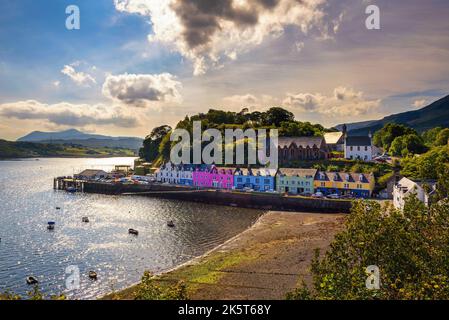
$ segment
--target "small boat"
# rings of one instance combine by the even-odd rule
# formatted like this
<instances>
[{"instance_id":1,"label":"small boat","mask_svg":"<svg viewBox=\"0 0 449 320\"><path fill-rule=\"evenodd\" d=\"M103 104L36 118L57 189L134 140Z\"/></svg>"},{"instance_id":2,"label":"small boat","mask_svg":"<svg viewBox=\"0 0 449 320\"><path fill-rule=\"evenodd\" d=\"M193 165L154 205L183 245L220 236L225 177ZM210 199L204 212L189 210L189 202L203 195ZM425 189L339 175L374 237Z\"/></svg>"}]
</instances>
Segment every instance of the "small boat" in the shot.
<instances>
[{"instance_id":1,"label":"small boat","mask_svg":"<svg viewBox=\"0 0 449 320\"><path fill-rule=\"evenodd\" d=\"M82 222L87 223L89 223L89 218L87 217L83 217L82 220Z\"/></svg>"},{"instance_id":2,"label":"small boat","mask_svg":"<svg viewBox=\"0 0 449 320\"><path fill-rule=\"evenodd\" d=\"M61 207L56 207L56 210L61 210Z\"/></svg>"},{"instance_id":3,"label":"small boat","mask_svg":"<svg viewBox=\"0 0 449 320\"><path fill-rule=\"evenodd\" d=\"M139 233L137 230L131 228L131 229L128 230L129 234L132 234L137 236Z\"/></svg>"},{"instance_id":4,"label":"small boat","mask_svg":"<svg viewBox=\"0 0 449 320\"><path fill-rule=\"evenodd\" d=\"M172 220L167 222L167 226L171 228L174 228L175 226L174 222Z\"/></svg>"},{"instance_id":5,"label":"small boat","mask_svg":"<svg viewBox=\"0 0 449 320\"><path fill-rule=\"evenodd\" d=\"M74 193L78 190L74 187L69 187L65 190L70 193Z\"/></svg>"},{"instance_id":6,"label":"small boat","mask_svg":"<svg viewBox=\"0 0 449 320\"><path fill-rule=\"evenodd\" d=\"M97 273L94 271L89 271L89 275L88 273L90 279L97 280Z\"/></svg>"},{"instance_id":7,"label":"small boat","mask_svg":"<svg viewBox=\"0 0 449 320\"><path fill-rule=\"evenodd\" d=\"M55 226L55 222L51 221L49 223L48 221L47 229L50 230L54 230Z\"/></svg>"},{"instance_id":8,"label":"small boat","mask_svg":"<svg viewBox=\"0 0 449 320\"><path fill-rule=\"evenodd\" d=\"M28 276L26 279L27 284L29 285L33 285L38 284L38 280L34 277L32 276Z\"/></svg>"}]
</instances>

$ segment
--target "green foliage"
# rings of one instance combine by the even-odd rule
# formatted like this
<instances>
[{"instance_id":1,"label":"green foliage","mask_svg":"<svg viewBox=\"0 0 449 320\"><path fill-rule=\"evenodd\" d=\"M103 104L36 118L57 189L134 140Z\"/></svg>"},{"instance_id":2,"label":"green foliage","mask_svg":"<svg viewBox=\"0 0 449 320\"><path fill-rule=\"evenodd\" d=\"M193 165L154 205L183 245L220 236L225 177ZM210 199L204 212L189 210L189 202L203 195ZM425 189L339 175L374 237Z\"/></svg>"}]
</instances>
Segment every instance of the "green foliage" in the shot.
<instances>
[{"instance_id":1,"label":"green foliage","mask_svg":"<svg viewBox=\"0 0 449 320\"><path fill-rule=\"evenodd\" d=\"M35 285L32 290L27 293L28 299L31 300L46 300L47 298L40 290L38 285ZM22 297L9 291L7 291L3 293L0 293L0 301L3 300L22 300ZM66 300L66 296L64 295L54 295L49 297L50 300Z\"/></svg>"},{"instance_id":2,"label":"green foliage","mask_svg":"<svg viewBox=\"0 0 449 320\"><path fill-rule=\"evenodd\" d=\"M437 127L430 129L422 133L422 137L425 144L430 147L434 146L434 143L436 139L438 134L443 128L441 127Z\"/></svg>"},{"instance_id":3,"label":"green foliage","mask_svg":"<svg viewBox=\"0 0 449 320\"><path fill-rule=\"evenodd\" d=\"M445 128L440 131L436 137L434 144L436 146L444 146L448 144L449 134L449 128Z\"/></svg>"},{"instance_id":4,"label":"green foliage","mask_svg":"<svg viewBox=\"0 0 449 320\"><path fill-rule=\"evenodd\" d=\"M426 153L418 156L409 157L402 159L401 164L402 168L401 173L404 176L416 179L420 179L424 180L431 179L438 179L439 175L444 169L444 168L449 162L449 150L447 146L442 146L440 147L435 147Z\"/></svg>"},{"instance_id":5,"label":"green foliage","mask_svg":"<svg viewBox=\"0 0 449 320\"><path fill-rule=\"evenodd\" d=\"M135 299L138 300L188 300L187 288L184 282L179 282L173 286L162 286L158 284L156 279L150 272L146 271L143 276L140 284L139 284L135 294Z\"/></svg>"},{"instance_id":6,"label":"green foliage","mask_svg":"<svg viewBox=\"0 0 449 320\"><path fill-rule=\"evenodd\" d=\"M336 236L328 252L321 256L317 253L312 263L313 283L311 289L304 285L288 295L289 299L341 299L345 300L360 299L449 299L449 248L447 244L449 240L449 204L448 200L433 205L430 209L413 196L407 200L403 213L389 206L384 208L378 202L355 202L346 222L346 228ZM366 288L366 268L372 265L378 266L380 271L380 290L370 290Z\"/></svg>"},{"instance_id":7,"label":"green foliage","mask_svg":"<svg viewBox=\"0 0 449 320\"><path fill-rule=\"evenodd\" d=\"M394 140L398 137L410 134L418 134L415 130L406 126L399 124L392 123L388 123L381 129L374 134L373 139L374 146L381 147L385 150L389 150Z\"/></svg>"},{"instance_id":8,"label":"green foliage","mask_svg":"<svg viewBox=\"0 0 449 320\"><path fill-rule=\"evenodd\" d=\"M146 161L151 163L158 157L159 153L159 146L163 138L171 131L171 127L166 125L165 125L154 128L152 131L143 141L143 147L139 151L139 156Z\"/></svg>"},{"instance_id":9,"label":"green foliage","mask_svg":"<svg viewBox=\"0 0 449 320\"><path fill-rule=\"evenodd\" d=\"M261 112L257 111L249 113L247 108L242 109L239 113L235 112L211 109L206 113L200 113L191 117L186 117L176 125L176 129L184 129L188 131L192 137L193 131L193 121L201 121L202 130L211 129L218 129L223 135L226 129L240 129L245 130L250 128L257 129L266 129L275 128L279 129L279 136L322 136L325 130L322 125L296 121L295 122L293 113L278 107L274 107L265 112ZM152 133L145 139L144 146L140 152L140 156L145 158L146 161L159 163L169 160L170 150L173 144L170 140L170 130L163 132L167 126L163 126L154 129ZM209 143L202 143L203 147ZM160 133L165 133L163 138ZM157 139L152 138L157 135Z\"/></svg>"},{"instance_id":10,"label":"green foliage","mask_svg":"<svg viewBox=\"0 0 449 320\"><path fill-rule=\"evenodd\" d=\"M395 156L404 156L423 153L423 152L428 151L421 137L416 134L408 134L402 136L396 137L393 141L389 150L390 153Z\"/></svg>"}]
</instances>

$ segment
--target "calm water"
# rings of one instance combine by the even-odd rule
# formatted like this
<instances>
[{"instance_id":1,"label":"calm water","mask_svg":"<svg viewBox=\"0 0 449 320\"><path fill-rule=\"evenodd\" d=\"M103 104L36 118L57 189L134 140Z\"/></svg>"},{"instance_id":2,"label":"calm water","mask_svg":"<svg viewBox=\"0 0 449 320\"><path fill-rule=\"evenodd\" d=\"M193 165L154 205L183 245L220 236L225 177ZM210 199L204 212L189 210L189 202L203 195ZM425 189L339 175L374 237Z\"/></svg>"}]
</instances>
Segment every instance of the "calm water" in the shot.
<instances>
[{"instance_id":1,"label":"calm water","mask_svg":"<svg viewBox=\"0 0 449 320\"><path fill-rule=\"evenodd\" d=\"M262 211L155 199L143 197L126 197L85 194L70 194L52 189L53 176L70 175L85 168L96 168L110 170L114 164L132 164L133 158L111 158L107 159L48 159L16 161L0 161L0 291L11 290L21 295L30 290L25 280L29 274L39 278L41 290L48 294L66 293L70 298L92 299L108 292L126 287L139 281L143 271L162 272L204 253L249 227L261 215ZM79 267L81 279L80 290L66 292L65 282L68 275L65 271L70 264ZM92 281L86 276L91 269L98 273L98 281ZM46 229L46 221L57 221L54 232ZM130 227L140 231L138 238L127 234ZM174 220L177 228L171 229L166 226L167 220ZM87 215L91 222L85 225L80 219Z\"/></svg>"}]
</instances>

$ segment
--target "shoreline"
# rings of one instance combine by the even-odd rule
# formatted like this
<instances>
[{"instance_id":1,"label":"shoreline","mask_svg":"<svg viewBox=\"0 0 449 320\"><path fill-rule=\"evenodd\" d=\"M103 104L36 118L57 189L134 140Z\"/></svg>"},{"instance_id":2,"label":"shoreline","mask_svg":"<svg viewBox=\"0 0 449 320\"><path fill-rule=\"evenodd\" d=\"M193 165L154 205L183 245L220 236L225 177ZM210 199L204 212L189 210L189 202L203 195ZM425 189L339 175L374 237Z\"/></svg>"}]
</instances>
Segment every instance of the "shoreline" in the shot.
<instances>
[{"instance_id":1,"label":"shoreline","mask_svg":"<svg viewBox=\"0 0 449 320\"><path fill-rule=\"evenodd\" d=\"M288 291L293 290L301 278L310 283L310 272L307 271L316 248L326 251L336 233L343 228L345 214L326 214L274 211L268 211L259 217L250 227L207 252L180 265L155 275L160 284L174 284L181 280L187 283L190 299L282 299ZM139 282L123 289L98 298L102 300L128 300L133 299L133 295Z\"/></svg>"}]
</instances>

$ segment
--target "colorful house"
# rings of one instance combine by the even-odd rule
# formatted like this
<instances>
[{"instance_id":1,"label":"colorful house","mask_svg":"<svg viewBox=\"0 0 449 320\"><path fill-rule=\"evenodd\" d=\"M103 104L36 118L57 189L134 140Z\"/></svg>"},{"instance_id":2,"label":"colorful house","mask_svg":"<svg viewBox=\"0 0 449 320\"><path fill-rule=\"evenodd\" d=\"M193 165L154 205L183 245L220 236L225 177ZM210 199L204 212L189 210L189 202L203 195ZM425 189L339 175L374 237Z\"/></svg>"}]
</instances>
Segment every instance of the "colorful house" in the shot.
<instances>
[{"instance_id":1,"label":"colorful house","mask_svg":"<svg viewBox=\"0 0 449 320\"><path fill-rule=\"evenodd\" d=\"M317 170L318 169L298 169L282 168L278 170L276 178L276 188L278 192L282 193L287 192L285 193L301 194L305 193L312 194L314 191L314 180Z\"/></svg>"},{"instance_id":2,"label":"colorful house","mask_svg":"<svg viewBox=\"0 0 449 320\"><path fill-rule=\"evenodd\" d=\"M180 174L179 184L182 185L189 186L193 186L193 172L195 171L196 167L195 165L189 164L182 164L180 165L180 169L179 176Z\"/></svg>"},{"instance_id":3,"label":"colorful house","mask_svg":"<svg viewBox=\"0 0 449 320\"><path fill-rule=\"evenodd\" d=\"M234 173L234 185L235 189L240 190L244 188L248 188L257 191L269 191L267 190L275 191L275 179L277 171L276 169L269 169L265 168L255 169L247 168L249 169L245 169L237 168Z\"/></svg>"},{"instance_id":4,"label":"colorful house","mask_svg":"<svg viewBox=\"0 0 449 320\"><path fill-rule=\"evenodd\" d=\"M315 175L314 186L316 192L320 192L326 195L333 194L353 196L359 198L370 198L375 186L375 179L373 174L354 173L334 172L324 172L320 171Z\"/></svg>"},{"instance_id":5,"label":"colorful house","mask_svg":"<svg viewBox=\"0 0 449 320\"><path fill-rule=\"evenodd\" d=\"M234 169L232 168L218 167L213 165L210 167L200 167L195 170L192 175L193 185L197 187L203 187L225 189L232 189L234 182Z\"/></svg>"}]
</instances>

